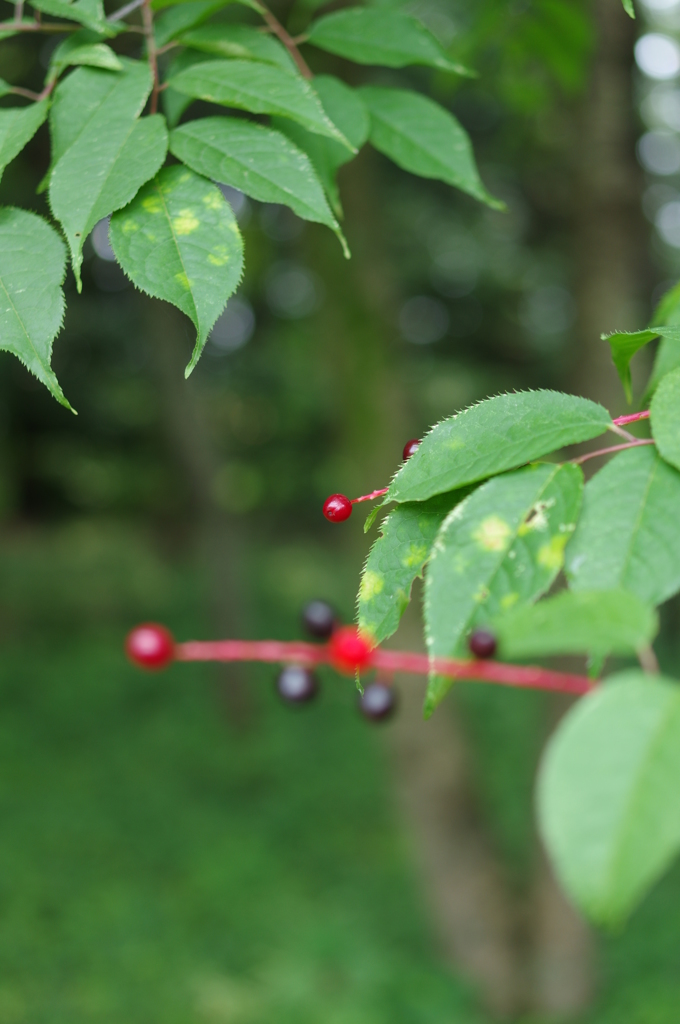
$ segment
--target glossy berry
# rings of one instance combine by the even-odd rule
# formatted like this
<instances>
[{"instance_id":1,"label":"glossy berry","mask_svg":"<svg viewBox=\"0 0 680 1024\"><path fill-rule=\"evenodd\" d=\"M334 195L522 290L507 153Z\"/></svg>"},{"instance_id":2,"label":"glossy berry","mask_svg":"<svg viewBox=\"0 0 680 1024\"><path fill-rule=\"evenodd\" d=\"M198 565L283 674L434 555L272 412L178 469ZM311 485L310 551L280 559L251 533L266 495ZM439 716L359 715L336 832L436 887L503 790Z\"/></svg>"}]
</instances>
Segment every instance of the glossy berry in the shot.
<instances>
[{"instance_id":1,"label":"glossy berry","mask_svg":"<svg viewBox=\"0 0 680 1024\"><path fill-rule=\"evenodd\" d=\"M288 665L283 668L276 679L276 688L280 696L284 701L296 704L308 702L314 698L318 691L318 682L314 673L305 667L297 665Z\"/></svg>"},{"instance_id":2,"label":"glossy berry","mask_svg":"<svg viewBox=\"0 0 680 1024\"><path fill-rule=\"evenodd\" d=\"M336 619L334 610L327 602L320 600L313 600L307 604L302 613L302 621L307 632L317 639L327 640L331 635L335 627Z\"/></svg>"},{"instance_id":3,"label":"glossy berry","mask_svg":"<svg viewBox=\"0 0 680 1024\"><path fill-rule=\"evenodd\" d=\"M497 643L495 635L490 631L486 629L476 629L471 635L468 642L469 649L475 657L482 659L492 658L496 651Z\"/></svg>"},{"instance_id":4,"label":"glossy berry","mask_svg":"<svg viewBox=\"0 0 680 1024\"><path fill-rule=\"evenodd\" d=\"M377 681L367 686L359 701L359 708L364 717L373 722L378 722L386 720L393 714L396 707L396 698L393 687L382 682Z\"/></svg>"},{"instance_id":5,"label":"glossy berry","mask_svg":"<svg viewBox=\"0 0 680 1024\"><path fill-rule=\"evenodd\" d=\"M420 445L421 441L417 439L413 439L408 441L404 447L403 452L403 460L405 461L409 459L416 451Z\"/></svg>"},{"instance_id":6,"label":"glossy berry","mask_svg":"<svg viewBox=\"0 0 680 1024\"><path fill-rule=\"evenodd\" d=\"M352 674L358 669L366 668L370 661L372 648L366 636L354 627L348 626L337 629L332 635L329 644L332 665L339 671L346 674Z\"/></svg>"},{"instance_id":7,"label":"glossy berry","mask_svg":"<svg viewBox=\"0 0 680 1024\"><path fill-rule=\"evenodd\" d=\"M168 630L160 624L148 623L137 627L129 633L126 640L125 649L128 657L134 664L147 669L159 669L165 667L174 660L175 648L174 639Z\"/></svg>"},{"instance_id":8,"label":"glossy berry","mask_svg":"<svg viewBox=\"0 0 680 1024\"><path fill-rule=\"evenodd\" d=\"M352 512L352 503L345 495L339 494L335 494L328 497L325 502L323 508L323 514L330 522L342 522L349 518Z\"/></svg>"}]
</instances>

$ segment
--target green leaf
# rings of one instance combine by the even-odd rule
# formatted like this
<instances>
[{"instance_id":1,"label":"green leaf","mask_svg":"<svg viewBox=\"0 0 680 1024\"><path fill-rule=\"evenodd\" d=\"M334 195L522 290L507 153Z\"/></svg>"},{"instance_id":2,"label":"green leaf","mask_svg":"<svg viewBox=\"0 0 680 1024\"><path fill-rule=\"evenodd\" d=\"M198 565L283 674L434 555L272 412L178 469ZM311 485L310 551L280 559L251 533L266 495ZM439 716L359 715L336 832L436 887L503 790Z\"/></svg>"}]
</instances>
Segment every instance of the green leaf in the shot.
<instances>
[{"instance_id":1,"label":"green leaf","mask_svg":"<svg viewBox=\"0 0 680 1024\"><path fill-rule=\"evenodd\" d=\"M477 404L441 422L431 429L415 452L399 470L392 481L385 501L419 501L528 463L568 445L579 443L604 433L612 425L609 413L600 405L583 398L546 390L540 390L500 395Z\"/></svg>"},{"instance_id":2,"label":"green leaf","mask_svg":"<svg viewBox=\"0 0 680 1024\"><path fill-rule=\"evenodd\" d=\"M661 341L657 350L652 372L645 393L644 400L648 401L663 377L674 370L680 367L680 325L670 325L657 329L661 337Z\"/></svg>"},{"instance_id":3,"label":"green leaf","mask_svg":"<svg viewBox=\"0 0 680 1024\"><path fill-rule=\"evenodd\" d=\"M658 605L680 590L680 536L676 525L680 506L680 474L664 462L652 446L621 451L603 467L586 485L582 512L574 535L566 550L566 572L570 587L574 590L608 589L621 587L632 592L649 604Z\"/></svg>"},{"instance_id":4,"label":"green leaf","mask_svg":"<svg viewBox=\"0 0 680 1024\"><path fill-rule=\"evenodd\" d=\"M114 74L97 70L90 73L111 77L113 85L56 164L50 178L49 197L53 214L61 223L71 251L72 264L79 290L82 247L86 237L97 222L128 203L144 183L154 176L164 161L167 150L167 132L163 116L158 114L141 119L137 118L150 91L151 77L148 65L125 61L125 73ZM84 107L88 101L83 97L80 101Z\"/></svg>"},{"instance_id":5,"label":"green leaf","mask_svg":"<svg viewBox=\"0 0 680 1024\"><path fill-rule=\"evenodd\" d=\"M289 70L295 71L296 67L288 51L278 40L248 25L220 23L208 25L183 34L179 40L183 45L216 56L235 59L256 60L281 66Z\"/></svg>"},{"instance_id":6,"label":"green leaf","mask_svg":"<svg viewBox=\"0 0 680 1024\"><path fill-rule=\"evenodd\" d=\"M185 4L188 0L152 0L151 6L154 11L166 9L167 8ZM236 3L249 8L259 13L262 13L262 6L255 0L225 0L224 7L228 3Z\"/></svg>"},{"instance_id":7,"label":"green leaf","mask_svg":"<svg viewBox=\"0 0 680 1024\"><path fill-rule=\"evenodd\" d=\"M548 589L563 565L565 545L575 526L582 497L583 477L579 467L568 463L562 466L550 464L535 465L494 478L477 489L447 516L435 541L426 578L425 593L426 638L430 657L464 656L466 634L473 626L486 624L517 606L532 602ZM451 680L435 677L429 681L424 714L430 715L451 686Z\"/></svg>"},{"instance_id":8,"label":"green leaf","mask_svg":"<svg viewBox=\"0 0 680 1024\"><path fill-rule=\"evenodd\" d=\"M20 108L0 108L0 178L5 168L21 151L30 140L48 115L49 101L45 100Z\"/></svg>"},{"instance_id":9,"label":"green leaf","mask_svg":"<svg viewBox=\"0 0 680 1024\"><path fill-rule=\"evenodd\" d=\"M130 205L111 217L110 240L117 260L136 286L150 295L172 303L191 319L198 331L195 347L186 371L187 377L200 356L209 332L241 279L243 267L243 244L231 207L214 185L185 167L176 165L162 170L154 180L145 185Z\"/></svg>"},{"instance_id":10,"label":"green leaf","mask_svg":"<svg viewBox=\"0 0 680 1024\"><path fill-rule=\"evenodd\" d=\"M450 59L430 31L417 19L401 11L376 8L352 7L326 15L314 22L308 31L308 42L322 49L362 64L379 65L398 68L410 65L425 65L462 75L471 75L470 70Z\"/></svg>"},{"instance_id":11,"label":"green leaf","mask_svg":"<svg viewBox=\"0 0 680 1024\"><path fill-rule=\"evenodd\" d=\"M307 156L279 132L243 119L223 117L212 117L189 122L171 133L170 147L172 154L200 174L236 188L259 201L286 204L303 218L327 225L336 233L347 257L349 252L339 226L328 205L322 188Z\"/></svg>"},{"instance_id":12,"label":"green leaf","mask_svg":"<svg viewBox=\"0 0 680 1024\"><path fill-rule=\"evenodd\" d=\"M168 125L172 128L176 126L185 110L194 102L194 98L166 86L161 93L161 101ZM211 60L209 56L203 53L190 50L182 50L169 64L166 77L168 79L188 67Z\"/></svg>"},{"instance_id":13,"label":"green leaf","mask_svg":"<svg viewBox=\"0 0 680 1024\"><path fill-rule=\"evenodd\" d=\"M53 341L62 325L64 310L63 283L65 272L65 248L56 231L37 215L18 209L0 207L0 349L14 354L49 390L56 399L67 408L71 409L50 366Z\"/></svg>"},{"instance_id":14,"label":"green leaf","mask_svg":"<svg viewBox=\"0 0 680 1024\"><path fill-rule=\"evenodd\" d=\"M12 86L7 82L3 79L0 79L0 97L8 94L12 92ZM2 36L0 33L0 40Z\"/></svg>"},{"instance_id":15,"label":"green leaf","mask_svg":"<svg viewBox=\"0 0 680 1024\"><path fill-rule=\"evenodd\" d=\"M154 34L157 47L162 47L178 36L207 20L214 13L225 5L230 0L190 0L172 7L154 21Z\"/></svg>"},{"instance_id":16,"label":"green leaf","mask_svg":"<svg viewBox=\"0 0 680 1024\"><path fill-rule=\"evenodd\" d=\"M422 576L425 564L429 560L433 543L445 517L467 494L467 489L450 494L440 495L424 503L406 503L393 510L381 524L381 536L374 542L363 570L358 599L358 626L374 636L376 643L381 643L395 632L409 602L413 580Z\"/></svg>"},{"instance_id":17,"label":"green leaf","mask_svg":"<svg viewBox=\"0 0 680 1024\"><path fill-rule=\"evenodd\" d=\"M66 67L75 65L96 67L112 71L123 71L123 66L120 60L113 50L106 44L96 41L96 36L87 29L74 33L61 42L56 48L51 57L47 80L51 81L59 77Z\"/></svg>"},{"instance_id":18,"label":"green leaf","mask_svg":"<svg viewBox=\"0 0 680 1024\"><path fill-rule=\"evenodd\" d=\"M632 0L622 0L623 7L626 13L633 19L635 19L635 13L633 4Z\"/></svg>"},{"instance_id":19,"label":"green leaf","mask_svg":"<svg viewBox=\"0 0 680 1024\"><path fill-rule=\"evenodd\" d=\"M633 671L614 676L571 708L548 744L539 773L537 799L541 832L561 883L577 905L595 922L611 926L621 924L673 860L680 846L680 687L670 680Z\"/></svg>"},{"instance_id":20,"label":"green leaf","mask_svg":"<svg viewBox=\"0 0 680 1024\"><path fill-rule=\"evenodd\" d=\"M188 95L211 102L247 110L253 113L276 114L293 119L313 132L332 137L352 148L325 113L318 97L308 82L297 74L280 67L261 62L238 60L220 60L196 64L174 75L168 80L171 87Z\"/></svg>"},{"instance_id":21,"label":"green leaf","mask_svg":"<svg viewBox=\"0 0 680 1024\"><path fill-rule=\"evenodd\" d=\"M479 177L469 136L451 113L427 97L411 91L371 87L362 87L359 91L369 110L371 119L370 140L373 146L404 169L422 177L438 179L457 188L496 209L504 209L505 205L489 194Z\"/></svg>"},{"instance_id":22,"label":"green leaf","mask_svg":"<svg viewBox=\"0 0 680 1024\"><path fill-rule=\"evenodd\" d=\"M664 328L649 328L633 332L613 332L609 334L602 334L601 339L609 342L611 349L613 361L623 386L627 401L632 403L632 387L630 367L630 361L636 352L658 336Z\"/></svg>"},{"instance_id":23,"label":"green leaf","mask_svg":"<svg viewBox=\"0 0 680 1024\"><path fill-rule=\"evenodd\" d=\"M650 406L650 418L651 432L661 456L675 468L680 470L680 369L677 369L664 376L656 390Z\"/></svg>"},{"instance_id":24,"label":"green leaf","mask_svg":"<svg viewBox=\"0 0 680 1024\"><path fill-rule=\"evenodd\" d=\"M654 611L632 593L619 589L615 590L600 590L564 591L535 605L514 609L492 623L498 637L499 655L503 660L539 658L546 656L584 653L596 657L612 654L633 654L649 645L658 631L658 619Z\"/></svg>"},{"instance_id":25,"label":"green leaf","mask_svg":"<svg viewBox=\"0 0 680 1024\"><path fill-rule=\"evenodd\" d=\"M317 76L314 80L314 87L329 118L340 130L356 150L360 149L368 138L370 123L367 110L358 92L333 76ZM313 134L294 122L283 119L275 119L276 127L287 135L308 155L337 215L342 217L342 209L336 179L338 169L353 158L346 147L329 138Z\"/></svg>"},{"instance_id":26,"label":"green leaf","mask_svg":"<svg viewBox=\"0 0 680 1024\"><path fill-rule=\"evenodd\" d=\"M72 2L65 0L31 0L31 5L38 10L58 18L64 18L77 21L100 35L111 36L118 34L120 27L109 24L105 18L102 0L76 0Z\"/></svg>"}]
</instances>

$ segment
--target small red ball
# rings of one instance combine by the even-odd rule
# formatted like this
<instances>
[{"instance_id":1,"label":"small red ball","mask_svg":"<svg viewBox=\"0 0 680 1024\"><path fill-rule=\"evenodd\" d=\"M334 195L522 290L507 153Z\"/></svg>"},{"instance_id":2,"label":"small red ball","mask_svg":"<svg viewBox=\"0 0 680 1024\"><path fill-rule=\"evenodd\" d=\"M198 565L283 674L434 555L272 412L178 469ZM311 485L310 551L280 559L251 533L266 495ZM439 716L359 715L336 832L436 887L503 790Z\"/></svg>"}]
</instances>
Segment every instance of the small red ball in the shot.
<instances>
[{"instance_id":1,"label":"small red ball","mask_svg":"<svg viewBox=\"0 0 680 1024\"><path fill-rule=\"evenodd\" d=\"M352 512L352 502L345 495L339 494L333 494L326 499L323 508L323 513L327 520L334 522L342 522L349 518Z\"/></svg>"},{"instance_id":2,"label":"small red ball","mask_svg":"<svg viewBox=\"0 0 680 1024\"><path fill-rule=\"evenodd\" d=\"M346 626L340 628L333 633L329 642L329 649L333 666L339 671L346 674L353 674L356 670L364 668L370 663L372 646L367 635L360 632L356 627Z\"/></svg>"},{"instance_id":3,"label":"small red ball","mask_svg":"<svg viewBox=\"0 0 680 1024\"><path fill-rule=\"evenodd\" d=\"M129 633L126 640L125 649L128 657L134 664L147 669L159 669L165 667L174 660L175 652L175 643L171 634L163 625L148 623L137 627Z\"/></svg>"},{"instance_id":4,"label":"small red ball","mask_svg":"<svg viewBox=\"0 0 680 1024\"><path fill-rule=\"evenodd\" d=\"M421 441L417 439L413 439L408 441L404 447L403 452L403 460L405 461L409 459L416 451L420 445Z\"/></svg>"},{"instance_id":5,"label":"small red ball","mask_svg":"<svg viewBox=\"0 0 680 1024\"><path fill-rule=\"evenodd\" d=\"M476 629L471 635L468 642L469 649L474 656L480 659L492 658L496 651L497 645L496 637L490 630L484 629Z\"/></svg>"}]
</instances>

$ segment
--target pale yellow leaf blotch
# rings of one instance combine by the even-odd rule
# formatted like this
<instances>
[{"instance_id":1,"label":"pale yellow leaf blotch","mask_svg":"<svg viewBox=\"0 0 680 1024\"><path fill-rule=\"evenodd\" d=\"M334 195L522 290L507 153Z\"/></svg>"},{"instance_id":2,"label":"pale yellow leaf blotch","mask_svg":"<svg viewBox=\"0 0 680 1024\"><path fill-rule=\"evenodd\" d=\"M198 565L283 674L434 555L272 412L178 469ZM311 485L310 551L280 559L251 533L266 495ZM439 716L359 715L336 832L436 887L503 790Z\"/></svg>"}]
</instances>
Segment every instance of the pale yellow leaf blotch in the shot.
<instances>
[{"instance_id":1,"label":"pale yellow leaf blotch","mask_svg":"<svg viewBox=\"0 0 680 1024\"><path fill-rule=\"evenodd\" d=\"M408 568L412 568L420 565L428 555L428 548L424 545L419 545L411 543L408 552L401 560L403 565Z\"/></svg>"},{"instance_id":2,"label":"pale yellow leaf blotch","mask_svg":"<svg viewBox=\"0 0 680 1024\"><path fill-rule=\"evenodd\" d=\"M503 597L500 602L501 608L506 611L513 607L517 602L519 598L519 592L510 592Z\"/></svg>"},{"instance_id":3,"label":"pale yellow leaf blotch","mask_svg":"<svg viewBox=\"0 0 680 1024\"><path fill-rule=\"evenodd\" d=\"M143 207L146 212L153 215L159 214L163 212L163 203L159 196L155 195L149 195L143 199L142 204Z\"/></svg>"},{"instance_id":4,"label":"pale yellow leaf blotch","mask_svg":"<svg viewBox=\"0 0 680 1024\"><path fill-rule=\"evenodd\" d=\"M221 193L212 190L203 196L203 202L210 210L220 211L225 200L222 198Z\"/></svg>"},{"instance_id":5,"label":"pale yellow leaf blotch","mask_svg":"<svg viewBox=\"0 0 680 1024\"><path fill-rule=\"evenodd\" d=\"M568 534L565 533L553 536L550 541L539 549L537 556L537 561L539 565L549 570L558 570L562 567L564 560L564 551L568 538Z\"/></svg>"},{"instance_id":6,"label":"pale yellow leaf blotch","mask_svg":"<svg viewBox=\"0 0 680 1024\"><path fill-rule=\"evenodd\" d=\"M380 574L370 570L365 572L360 585L360 601L369 601L381 593L384 587L384 577Z\"/></svg>"},{"instance_id":7,"label":"pale yellow leaf blotch","mask_svg":"<svg viewBox=\"0 0 680 1024\"><path fill-rule=\"evenodd\" d=\"M190 234L197 230L200 226L200 221L192 209L183 209L172 221L173 230L177 236L185 236Z\"/></svg>"},{"instance_id":8,"label":"pale yellow leaf blotch","mask_svg":"<svg viewBox=\"0 0 680 1024\"><path fill-rule=\"evenodd\" d=\"M187 291L190 291L191 287L191 284L185 272L180 272L174 275L175 280L181 287Z\"/></svg>"},{"instance_id":9,"label":"pale yellow leaf blotch","mask_svg":"<svg viewBox=\"0 0 680 1024\"><path fill-rule=\"evenodd\" d=\"M512 536L512 530L508 523L495 514L485 518L471 536L484 551L502 551L506 549Z\"/></svg>"}]
</instances>

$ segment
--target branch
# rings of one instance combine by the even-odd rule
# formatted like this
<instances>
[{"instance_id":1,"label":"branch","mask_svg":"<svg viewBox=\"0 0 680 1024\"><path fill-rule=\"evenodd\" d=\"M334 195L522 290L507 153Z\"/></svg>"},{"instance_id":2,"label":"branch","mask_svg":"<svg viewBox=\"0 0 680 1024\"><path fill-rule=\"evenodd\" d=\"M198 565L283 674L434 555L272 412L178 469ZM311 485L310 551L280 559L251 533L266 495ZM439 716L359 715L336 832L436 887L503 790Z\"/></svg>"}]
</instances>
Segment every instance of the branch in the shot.
<instances>
[{"instance_id":1,"label":"branch","mask_svg":"<svg viewBox=\"0 0 680 1024\"><path fill-rule=\"evenodd\" d=\"M132 0L132 1L116 11L105 20L111 23L121 20L131 13L143 6L146 0Z\"/></svg>"},{"instance_id":2,"label":"branch","mask_svg":"<svg viewBox=\"0 0 680 1024\"><path fill-rule=\"evenodd\" d=\"M530 688L579 694L586 694L595 684L586 677L553 671L533 666L520 666L485 660L463 660L444 658L429 659L428 655L404 651L388 651L376 648L371 652L369 666L390 672L400 671L427 675L431 670L450 677L524 688ZM224 640L220 641L194 641L178 644L175 648L175 661L208 661L229 662L252 661L267 663L293 663L308 666L334 663L328 646L301 642Z\"/></svg>"},{"instance_id":3,"label":"branch","mask_svg":"<svg viewBox=\"0 0 680 1024\"><path fill-rule=\"evenodd\" d=\"M153 86L150 104L150 114L155 114L158 108L159 82L159 78L156 45L153 24L153 13L151 7L151 0L143 0L142 7L142 15L144 35L146 40L148 58L153 77Z\"/></svg>"},{"instance_id":4,"label":"branch","mask_svg":"<svg viewBox=\"0 0 680 1024\"><path fill-rule=\"evenodd\" d=\"M618 445L593 451L577 458L570 460L574 465L578 465L592 458L597 457L633 447L655 444L654 439L640 439Z\"/></svg>"},{"instance_id":5,"label":"branch","mask_svg":"<svg viewBox=\"0 0 680 1024\"><path fill-rule=\"evenodd\" d=\"M259 1L258 8L260 13L272 33L277 36L289 52L300 72L306 79L310 80L313 78L313 74L299 51L296 40L289 34L285 28L265 5Z\"/></svg>"},{"instance_id":6,"label":"branch","mask_svg":"<svg viewBox=\"0 0 680 1024\"><path fill-rule=\"evenodd\" d=\"M23 32L42 32L55 33L74 32L81 29L82 25L68 22L62 23L59 22L43 23L37 20L31 21L26 21L18 22L14 20L0 22L0 31Z\"/></svg>"}]
</instances>

